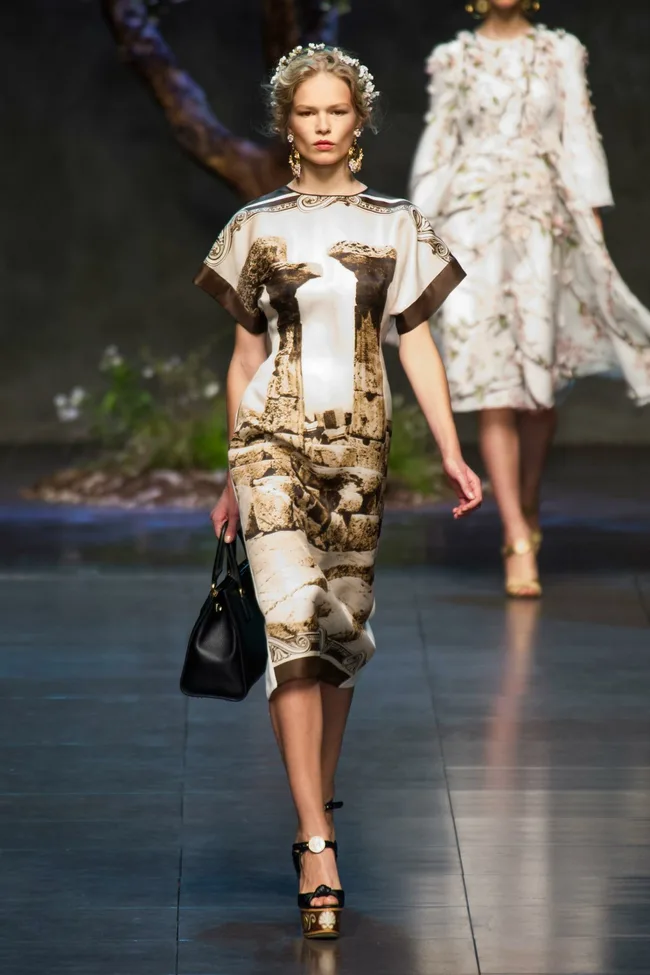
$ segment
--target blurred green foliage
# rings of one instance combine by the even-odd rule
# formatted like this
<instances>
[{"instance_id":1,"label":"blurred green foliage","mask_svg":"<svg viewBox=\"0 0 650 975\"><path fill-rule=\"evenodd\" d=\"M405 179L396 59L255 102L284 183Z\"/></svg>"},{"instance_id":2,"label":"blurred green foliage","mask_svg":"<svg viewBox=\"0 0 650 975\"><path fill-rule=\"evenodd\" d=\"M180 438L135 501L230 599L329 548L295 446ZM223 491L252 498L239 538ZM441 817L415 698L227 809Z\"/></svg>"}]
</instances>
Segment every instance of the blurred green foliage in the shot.
<instances>
[{"instance_id":1,"label":"blurred green foliage","mask_svg":"<svg viewBox=\"0 0 650 975\"><path fill-rule=\"evenodd\" d=\"M128 359L113 345L104 350L99 366L103 382L96 392L88 392L78 385L68 394L58 394L54 400L61 422L77 422L102 449L98 466L117 468L128 474L138 474L157 469L214 471L226 469L228 447L225 397L214 372L207 364L210 354L209 347L197 351L184 358L157 359L146 351L136 358ZM391 486L431 497L439 495L443 484L441 467L428 426L418 406L395 396L393 403L392 433L389 472Z\"/></svg>"}]
</instances>

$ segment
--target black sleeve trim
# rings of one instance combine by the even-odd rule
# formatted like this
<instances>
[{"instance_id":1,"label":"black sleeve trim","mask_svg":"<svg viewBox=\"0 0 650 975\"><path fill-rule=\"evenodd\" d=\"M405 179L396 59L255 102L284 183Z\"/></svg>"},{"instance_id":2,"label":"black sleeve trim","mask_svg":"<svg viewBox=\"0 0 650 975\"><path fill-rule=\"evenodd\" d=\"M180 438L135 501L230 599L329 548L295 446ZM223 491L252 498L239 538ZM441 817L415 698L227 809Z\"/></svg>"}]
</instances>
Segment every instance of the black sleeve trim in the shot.
<instances>
[{"instance_id":1,"label":"black sleeve trim","mask_svg":"<svg viewBox=\"0 0 650 975\"><path fill-rule=\"evenodd\" d=\"M444 268L431 282L417 299L403 312L395 315L395 323L398 334L402 334L415 328L428 319L442 304L454 288L458 286L466 276L464 271L453 255L451 260Z\"/></svg>"},{"instance_id":2,"label":"black sleeve trim","mask_svg":"<svg viewBox=\"0 0 650 975\"><path fill-rule=\"evenodd\" d=\"M265 317L259 310L254 314L248 311L236 290L222 277L204 263L194 279L194 283L222 305L232 316L236 321L253 334L262 334L267 331L267 323Z\"/></svg>"}]
</instances>

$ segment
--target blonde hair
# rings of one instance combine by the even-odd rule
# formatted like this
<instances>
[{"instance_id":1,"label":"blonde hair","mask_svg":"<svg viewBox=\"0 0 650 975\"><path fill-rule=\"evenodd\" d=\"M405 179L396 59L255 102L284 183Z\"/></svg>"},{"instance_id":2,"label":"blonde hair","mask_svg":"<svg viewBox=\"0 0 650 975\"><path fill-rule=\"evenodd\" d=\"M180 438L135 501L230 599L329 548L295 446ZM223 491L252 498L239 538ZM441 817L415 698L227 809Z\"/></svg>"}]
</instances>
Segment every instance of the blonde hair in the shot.
<instances>
[{"instance_id":1,"label":"blonde hair","mask_svg":"<svg viewBox=\"0 0 650 975\"><path fill-rule=\"evenodd\" d=\"M270 117L270 128L273 133L284 136L287 132L289 119L296 91L305 80L320 72L330 73L344 81L350 89L352 104L357 116L360 129L366 126L376 132L374 100L378 94L374 89L372 74L354 58L339 48L328 48L323 45L311 45L306 48L297 48L281 60L267 88Z\"/></svg>"}]
</instances>

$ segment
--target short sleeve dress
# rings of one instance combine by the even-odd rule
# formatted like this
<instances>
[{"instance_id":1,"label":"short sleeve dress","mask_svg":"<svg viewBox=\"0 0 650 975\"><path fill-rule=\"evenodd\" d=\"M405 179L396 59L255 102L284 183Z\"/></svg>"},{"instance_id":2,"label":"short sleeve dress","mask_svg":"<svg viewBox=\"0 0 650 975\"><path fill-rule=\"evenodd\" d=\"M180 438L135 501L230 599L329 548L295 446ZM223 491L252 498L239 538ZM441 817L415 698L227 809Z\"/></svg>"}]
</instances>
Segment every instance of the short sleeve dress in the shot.
<instances>
[{"instance_id":1,"label":"short sleeve dress","mask_svg":"<svg viewBox=\"0 0 650 975\"><path fill-rule=\"evenodd\" d=\"M267 333L270 352L246 388L237 415L228 458L258 600L266 621L269 656L267 694L292 679L311 678L349 688L375 649L368 621L373 609L374 565L381 525L391 425L391 404L381 345L393 324L400 335L427 320L464 276L462 268L412 203L367 190L353 196L312 196L284 187L241 208L220 234L194 282L216 299L251 333Z\"/></svg>"}]
</instances>

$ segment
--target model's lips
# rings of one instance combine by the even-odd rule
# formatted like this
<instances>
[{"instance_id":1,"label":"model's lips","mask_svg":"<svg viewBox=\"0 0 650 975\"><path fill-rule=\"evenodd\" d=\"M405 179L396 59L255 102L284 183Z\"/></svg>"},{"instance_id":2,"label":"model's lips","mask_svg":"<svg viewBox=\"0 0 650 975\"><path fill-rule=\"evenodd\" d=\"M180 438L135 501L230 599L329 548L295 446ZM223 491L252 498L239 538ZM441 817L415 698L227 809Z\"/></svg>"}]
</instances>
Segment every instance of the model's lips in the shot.
<instances>
[{"instance_id":1,"label":"model's lips","mask_svg":"<svg viewBox=\"0 0 650 975\"><path fill-rule=\"evenodd\" d=\"M319 141L314 144L316 148L322 149L326 149L333 148L334 144L328 141Z\"/></svg>"}]
</instances>

